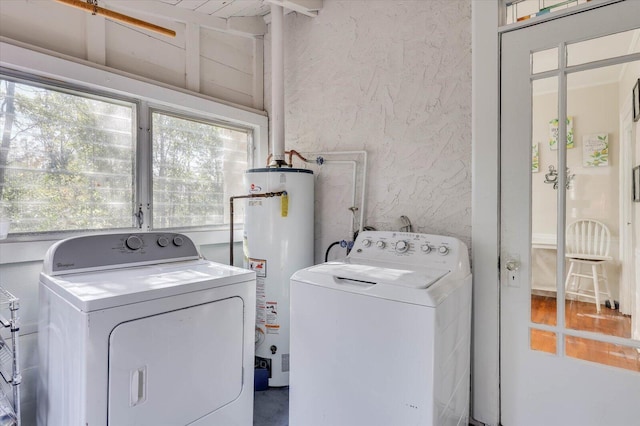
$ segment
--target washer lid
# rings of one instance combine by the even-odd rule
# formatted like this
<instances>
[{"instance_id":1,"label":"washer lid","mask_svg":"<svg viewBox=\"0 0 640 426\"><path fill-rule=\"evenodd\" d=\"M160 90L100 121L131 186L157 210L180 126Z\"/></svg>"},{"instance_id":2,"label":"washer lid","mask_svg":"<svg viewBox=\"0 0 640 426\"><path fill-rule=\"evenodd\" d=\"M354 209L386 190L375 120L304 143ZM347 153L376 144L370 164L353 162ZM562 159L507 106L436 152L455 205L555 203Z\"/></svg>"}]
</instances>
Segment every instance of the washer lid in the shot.
<instances>
[{"instance_id":1,"label":"washer lid","mask_svg":"<svg viewBox=\"0 0 640 426\"><path fill-rule=\"evenodd\" d=\"M450 272L449 270L436 269L432 268L420 268L406 269L401 265L383 262L368 262L365 260L359 260L358 263L352 263L347 259L343 262L329 262L305 269L309 272L330 275L339 280L348 280L364 284L379 285L379 284L404 287L418 289L426 289Z\"/></svg>"},{"instance_id":2,"label":"washer lid","mask_svg":"<svg viewBox=\"0 0 640 426\"><path fill-rule=\"evenodd\" d=\"M444 269L416 267L408 270L405 265L379 261L374 263L361 258L354 262L348 258L341 261L329 262L304 269L297 272L292 276L292 296L294 292L294 283L323 287L332 290L355 293L378 298L430 307L436 307L444 298L452 285L458 282L450 271Z\"/></svg>"},{"instance_id":3,"label":"washer lid","mask_svg":"<svg viewBox=\"0 0 640 426\"><path fill-rule=\"evenodd\" d=\"M219 287L254 280L256 274L252 271L203 260L176 262L109 270L85 272L55 276L41 273L40 282L84 313L134 303Z\"/></svg>"}]
</instances>

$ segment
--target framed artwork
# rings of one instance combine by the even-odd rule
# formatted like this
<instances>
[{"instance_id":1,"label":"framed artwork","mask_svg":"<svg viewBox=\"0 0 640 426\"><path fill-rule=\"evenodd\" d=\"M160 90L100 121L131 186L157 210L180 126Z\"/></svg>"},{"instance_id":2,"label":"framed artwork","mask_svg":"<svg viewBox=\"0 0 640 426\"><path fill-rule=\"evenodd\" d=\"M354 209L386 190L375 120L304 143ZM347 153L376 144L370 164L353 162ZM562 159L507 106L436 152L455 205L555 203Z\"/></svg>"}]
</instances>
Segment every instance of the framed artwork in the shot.
<instances>
[{"instance_id":1,"label":"framed artwork","mask_svg":"<svg viewBox=\"0 0 640 426\"><path fill-rule=\"evenodd\" d=\"M600 134L583 135L583 167L599 167L608 166L608 151L609 145L607 133L598 133Z\"/></svg>"},{"instance_id":2,"label":"framed artwork","mask_svg":"<svg viewBox=\"0 0 640 426\"><path fill-rule=\"evenodd\" d=\"M633 201L636 202L640 202L640 165L635 167L632 170L632 181L633 197Z\"/></svg>"},{"instance_id":3,"label":"framed artwork","mask_svg":"<svg viewBox=\"0 0 640 426\"><path fill-rule=\"evenodd\" d=\"M536 173L539 172L539 147L538 143L536 143L532 145L532 173Z\"/></svg>"},{"instance_id":4,"label":"framed artwork","mask_svg":"<svg viewBox=\"0 0 640 426\"><path fill-rule=\"evenodd\" d=\"M557 150L559 127L558 119L552 119L549 123L550 135L549 142L549 146L551 150ZM567 149L575 148L574 147L573 118L574 117L568 116L567 117L566 127L567 131Z\"/></svg>"},{"instance_id":5,"label":"framed artwork","mask_svg":"<svg viewBox=\"0 0 640 426\"><path fill-rule=\"evenodd\" d=\"M639 78L636 83L634 87L632 92L633 110L633 118L634 122L639 120L640 118L640 78Z\"/></svg>"}]
</instances>

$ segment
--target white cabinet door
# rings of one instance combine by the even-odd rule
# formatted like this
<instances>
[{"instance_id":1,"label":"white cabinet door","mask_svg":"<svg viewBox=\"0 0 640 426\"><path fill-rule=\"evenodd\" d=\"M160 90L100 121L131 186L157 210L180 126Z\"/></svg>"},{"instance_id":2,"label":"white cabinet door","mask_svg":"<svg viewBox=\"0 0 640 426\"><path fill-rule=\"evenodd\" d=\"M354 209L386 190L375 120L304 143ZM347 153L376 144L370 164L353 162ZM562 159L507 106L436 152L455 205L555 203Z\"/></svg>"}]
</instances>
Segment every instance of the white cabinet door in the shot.
<instances>
[{"instance_id":1,"label":"white cabinet door","mask_svg":"<svg viewBox=\"0 0 640 426\"><path fill-rule=\"evenodd\" d=\"M243 327L243 301L239 296L122 323L115 327L109 338L109 395L108 424L114 426L152 425L159 426L186 425L214 411L236 399L242 391Z\"/></svg>"}]
</instances>

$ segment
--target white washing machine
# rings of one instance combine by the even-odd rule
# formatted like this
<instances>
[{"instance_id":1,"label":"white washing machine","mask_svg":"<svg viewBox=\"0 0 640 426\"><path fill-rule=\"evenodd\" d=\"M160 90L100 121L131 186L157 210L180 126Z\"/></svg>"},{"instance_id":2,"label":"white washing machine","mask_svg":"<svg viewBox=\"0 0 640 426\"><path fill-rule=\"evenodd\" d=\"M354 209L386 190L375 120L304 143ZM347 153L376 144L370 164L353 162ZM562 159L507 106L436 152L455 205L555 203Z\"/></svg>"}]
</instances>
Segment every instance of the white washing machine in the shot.
<instances>
[{"instance_id":1,"label":"white washing machine","mask_svg":"<svg viewBox=\"0 0 640 426\"><path fill-rule=\"evenodd\" d=\"M413 233L364 231L360 233L351 252L344 260L325 263L298 271L291 277L290 396L289 421L292 426L393 426L467 425L469 404L471 281L467 246L455 238Z\"/></svg>"},{"instance_id":2,"label":"white washing machine","mask_svg":"<svg viewBox=\"0 0 640 426\"><path fill-rule=\"evenodd\" d=\"M86 236L64 240L51 247L46 256L40 280L38 426L104 426L253 425L253 397L255 296L255 272L202 260L192 241L183 235L170 233L142 233Z\"/></svg>"}]
</instances>

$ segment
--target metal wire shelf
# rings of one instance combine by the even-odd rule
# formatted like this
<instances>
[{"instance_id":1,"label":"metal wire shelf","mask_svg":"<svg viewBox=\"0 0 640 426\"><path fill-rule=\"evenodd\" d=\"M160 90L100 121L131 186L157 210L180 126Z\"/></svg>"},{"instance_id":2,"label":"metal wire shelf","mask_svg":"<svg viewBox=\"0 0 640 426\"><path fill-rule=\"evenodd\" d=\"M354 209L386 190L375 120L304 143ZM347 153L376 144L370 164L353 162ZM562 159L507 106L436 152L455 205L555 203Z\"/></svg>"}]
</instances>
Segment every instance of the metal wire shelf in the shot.
<instances>
[{"instance_id":1,"label":"metal wire shelf","mask_svg":"<svg viewBox=\"0 0 640 426\"><path fill-rule=\"evenodd\" d=\"M5 289L0 286L0 326L10 329L11 336L11 340L10 344L0 335L0 374L6 383L10 384L13 392L13 402L10 401L4 390L0 387L0 426L20 426L20 390L21 376L19 366L19 320L17 312L19 308L19 299ZM2 315L8 313L5 311L9 311L8 316Z\"/></svg>"}]
</instances>

